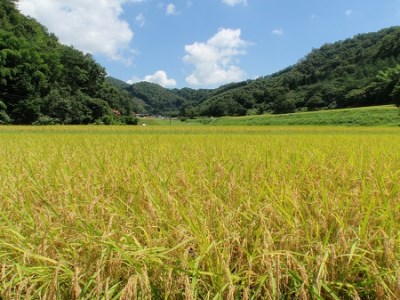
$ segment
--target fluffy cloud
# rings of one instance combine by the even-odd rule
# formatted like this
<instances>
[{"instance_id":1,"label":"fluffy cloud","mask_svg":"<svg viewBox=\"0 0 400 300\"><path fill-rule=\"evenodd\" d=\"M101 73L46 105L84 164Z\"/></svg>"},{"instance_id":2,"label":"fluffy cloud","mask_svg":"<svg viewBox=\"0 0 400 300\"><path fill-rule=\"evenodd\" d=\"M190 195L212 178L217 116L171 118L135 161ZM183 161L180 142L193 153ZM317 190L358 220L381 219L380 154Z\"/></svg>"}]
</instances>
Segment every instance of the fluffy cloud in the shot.
<instances>
[{"instance_id":1,"label":"fluffy cloud","mask_svg":"<svg viewBox=\"0 0 400 300\"><path fill-rule=\"evenodd\" d=\"M170 3L166 6L166 14L169 15L173 15L177 13L176 10L176 6L174 4Z\"/></svg>"},{"instance_id":2,"label":"fluffy cloud","mask_svg":"<svg viewBox=\"0 0 400 300\"><path fill-rule=\"evenodd\" d=\"M33 17L46 26L49 30L57 35L62 43L73 46L85 52L104 55L114 60L124 60L124 51L128 51L134 34L126 21L121 20L120 16L123 11L122 5L127 2L141 2L145 0L37 0L20 0L18 6L22 13Z\"/></svg>"},{"instance_id":3,"label":"fluffy cloud","mask_svg":"<svg viewBox=\"0 0 400 300\"><path fill-rule=\"evenodd\" d=\"M279 36L285 35L284 34L284 30L281 28L277 28L273 30L272 29L272 34Z\"/></svg>"},{"instance_id":4,"label":"fluffy cloud","mask_svg":"<svg viewBox=\"0 0 400 300\"><path fill-rule=\"evenodd\" d=\"M226 4L232 6L236 6L234 5L240 4L247 5L247 0L222 0L222 2Z\"/></svg>"},{"instance_id":5,"label":"fluffy cloud","mask_svg":"<svg viewBox=\"0 0 400 300\"><path fill-rule=\"evenodd\" d=\"M154 83L158 84L164 87L175 87L177 83L175 79L168 78L168 76L166 72L162 70L158 70L152 75L148 75L143 78L145 79L141 79L137 77L134 77L126 82L129 84L131 84L143 81Z\"/></svg>"},{"instance_id":6,"label":"fluffy cloud","mask_svg":"<svg viewBox=\"0 0 400 300\"><path fill-rule=\"evenodd\" d=\"M135 83L137 83L143 81L142 79L136 76L133 76L132 78L126 81L126 83L131 85Z\"/></svg>"},{"instance_id":7,"label":"fluffy cloud","mask_svg":"<svg viewBox=\"0 0 400 300\"><path fill-rule=\"evenodd\" d=\"M177 83L176 84L176 80L170 78L169 79L167 74L165 71L159 70L160 71L156 71L153 75L146 75L143 81L145 81L158 84L164 87L175 87Z\"/></svg>"},{"instance_id":8,"label":"fluffy cloud","mask_svg":"<svg viewBox=\"0 0 400 300\"><path fill-rule=\"evenodd\" d=\"M205 43L201 43L197 42L193 44L185 46L186 54L183 59L185 63L193 65L194 69L193 73L186 78L186 82L191 85L215 85L243 80L245 77L245 73L237 65L238 62L236 58L238 56L246 53L245 49L249 43L241 39L241 29L221 29Z\"/></svg>"},{"instance_id":9,"label":"fluffy cloud","mask_svg":"<svg viewBox=\"0 0 400 300\"><path fill-rule=\"evenodd\" d=\"M353 12L353 10L349 9L345 11L345 15L347 16L351 16Z\"/></svg>"}]
</instances>

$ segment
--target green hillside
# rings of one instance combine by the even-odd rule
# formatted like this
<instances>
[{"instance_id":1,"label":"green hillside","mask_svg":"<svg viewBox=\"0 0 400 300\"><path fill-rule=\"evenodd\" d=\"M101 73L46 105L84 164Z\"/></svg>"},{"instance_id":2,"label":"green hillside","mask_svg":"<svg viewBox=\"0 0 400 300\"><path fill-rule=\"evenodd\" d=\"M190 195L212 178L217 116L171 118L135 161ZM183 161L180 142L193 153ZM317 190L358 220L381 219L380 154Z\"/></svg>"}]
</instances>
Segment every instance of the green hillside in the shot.
<instances>
[{"instance_id":1,"label":"green hillside","mask_svg":"<svg viewBox=\"0 0 400 300\"><path fill-rule=\"evenodd\" d=\"M318 110L324 108L337 108L367 106L394 103L399 103L400 99L400 27L392 27L375 33L361 34L349 39L331 44L327 44L313 51L295 65L270 76L246 82L240 87L230 89L225 92L204 101L198 109L199 114L219 116L228 115L243 115L253 108L260 113L267 111L275 113L285 113L303 110Z\"/></svg>"},{"instance_id":2,"label":"green hillside","mask_svg":"<svg viewBox=\"0 0 400 300\"><path fill-rule=\"evenodd\" d=\"M136 84L127 89L132 92L139 89L141 93L133 92L134 96L142 99L148 104L147 111L160 113L173 111L185 116L217 116L259 114L266 112L278 114L300 111L311 111L324 109L354 107L400 103L400 27L391 27L378 32L361 34L351 38L331 44L326 44L318 49L314 49L296 64L277 73L254 80L250 80L230 84L211 90L197 90L186 88L169 90L153 85L146 85L145 89L141 88L142 83ZM179 97L173 97L171 93Z\"/></svg>"},{"instance_id":3,"label":"green hillside","mask_svg":"<svg viewBox=\"0 0 400 300\"><path fill-rule=\"evenodd\" d=\"M310 112L304 112L285 114L271 114L235 117L207 118L201 118L185 121L186 123L191 124L224 125L257 125L272 126L295 125L327 125L331 126L335 125L348 126L400 126L400 116L399 111L394 105L387 105L385 106L377 106L357 108L339 109L326 110Z\"/></svg>"},{"instance_id":4,"label":"green hillside","mask_svg":"<svg viewBox=\"0 0 400 300\"><path fill-rule=\"evenodd\" d=\"M335 109L314 111L310 112L301 112L285 114L274 114L268 113L260 115L236 116L214 117L200 117L183 119L175 118L166 118L148 117L139 119L139 124L154 125L158 126L163 125L186 126L206 125L213 126L306 126L310 125L315 126L371 126L400 127L400 110L393 105L384 105L382 106L374 106L355 108Z\"/></svg>"},{"instance_id":5,"label":"green hillside","mask_svg":"<svg viewBox=\"0 0 400 300\"><path fill-rule=\"evenodd\" d=\"M149 113L157 115L158 114L171 114L178 115L180 111L187 101L184 98L177 94L156 84L147 82L140 82L127 87L126 89L132 97L143 101L145 109Z\"/></svg>"},{"instance_id":6,"label":"green hillside","mask_svg":"<svg viewBox=\"0 0 400 300\"><path fill-rule=\"evenodd\" d=\"M360 34L354 37L315 49L296 64L274 74L257 79L228 84L215 89L166 89L156 84L142 82L131 85L112 77L106 77L105 69L94 61L92 57L77 50L60 44L55 36L33 19L21 15L15 7L15 1L3 0L0 5L0 124L42 124L135 123L134 113L147 113L155 115L174 116L189 118L201 116L239 116L269 113L280 114L330 109L391 104L400 104L400 27L387 28L375 33Z\"/></svg>"},{"instance_id":7,"label":"green hillside","mask_svg":"<svg viewBox=\"0 0 400 300\"><path fill-rule=\"evenodd\" d=\"M45 28L33 19L24 16L15 8L15 1L7 0L1 0L0 6L0 124L12 123L17 124L51 124L55 123L72 124L105 123L131 123L135 121L131 115L138 109L127 92L117 88L105 80L106 73L103 67L96 63L90 55L85 55L74 48L61 45L53 34L49 34Z\"/></svg>"},{"instance_id":8,"label":"green hillside","mask_svg":"<svg viewBox=\"0 0 400 300\"><path fill-rule=\"evenodd\" d=\"M119 88L125 89L129 87L130 85L124 81L121 80L110 76L108 76L104 79L108 82L114 86L118 87Z\"/></svg>"}]
</instances>

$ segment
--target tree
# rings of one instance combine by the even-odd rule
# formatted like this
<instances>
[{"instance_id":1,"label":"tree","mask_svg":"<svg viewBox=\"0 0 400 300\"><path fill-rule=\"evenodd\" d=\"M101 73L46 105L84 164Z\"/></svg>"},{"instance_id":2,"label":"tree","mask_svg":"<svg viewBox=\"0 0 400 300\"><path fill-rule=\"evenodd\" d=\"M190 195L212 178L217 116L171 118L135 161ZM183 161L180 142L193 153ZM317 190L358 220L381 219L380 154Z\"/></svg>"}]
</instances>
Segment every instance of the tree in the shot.
<instances>
[{"instance_id":1,"label":"tree","mask_svg":"<svg viewBox=\"0 0 400 300\"><path fill-rule=\"evenodd\" d=\"M357 89L353 89L346 94L345 96L346 106L352 106L354 107L363 105L366 101L366 90L363 88L359 88Z\"/></svg>"},{"instance_id":2,"label":"tree","mask_svg":"<svg viewBox=\"0 0 400 300\"><path fill-rule=\"evenodd\" d=\"M246 109L249 109L254 107L255 102L251 94L244 91L240 91L240 92L235 93L233 97L236 102Z\"/></svg>"},{"instance_id":3,"label":"tree","mask_svg":"<svg viewBox=\"0 0 400 300\"><path fill-rule=\"evenodd\" d=\"M0 124L7 124L11 123L11 118L7 115L6 110L7 110L7 106L0 100Z\"/></svg>"},{"instance_id":4,"label":"tree","mask_svg":"<svg viewBox=\"0 0 400 300\"><path fill-rule=\"evenodd\" d=\"M25 101L20 101L18 105L14 110L13 113L13 117L16 124L31 124L33 123L39 118L40 114L40 99L35 98L33 99L29 99Z\"/></svg>"},{"instance_id":5,"label":"tree","mask_svg":"<svg viewBox=\"0 0 400 300\"><path fill-rule=\"evenodd\" d=\"M400 105L400 63L394 67L390 68L383 71L379 71L376 77L376 79L373 83L369 85L368 89L371 94L377 99L389 99L397 105Z\"/></svg>"},{"instance_id":6,"label":"tree","mask_svg":"<svg viewBox=\"0 0 400 300\"><path fill-rule=\"evenodd\" d=\"M309 110L315 110L320 108L324 106L325 104L320 94L315 94L312 96L306 101L305 105L308 109Z\"/></svg>"},{"instance_id":7,"label":"tree","mask_svg":"<svg viewBox=\"0 0 400 300\"><path fill-rule=\"evenodd\" d=\"M15 1L3 0L0 4L0 92L1 101L6 107L0 109L2 123L11 122L25 124L30 124L39 121L43 123L61 122L65 124L83 124L93 122L106 116L112 116L111 107L129 117L136 107L131 97L126 92L119 89L115 89L105 82L106 74L104 68L95 62L91 56L68 46L61 45L53 34L49 34L45 28L34 20L21 15L15 5Z\"/></svg>"},{"instance_id":8,"label":"tree","mask_svg":"<svg viewBox=\"0 0 400 300\"><path fill-rule=\"evenodd\" d=\"M285 99L287 100L279 101L275 102L273 108L273 113L278 114L282 114L291 113L295 112L296 108L295 100L293 99Z\"/></svg>"},{"instance_id":9,"label":"tree","mask_svg":"<svg viewBox=\"0 0 400 300\"><path fill-rule=\"evenodd\" d=\"M394 87L390 95L394 102L399 108L400 106L400 80Z\"/></svg>"}]
</instances>

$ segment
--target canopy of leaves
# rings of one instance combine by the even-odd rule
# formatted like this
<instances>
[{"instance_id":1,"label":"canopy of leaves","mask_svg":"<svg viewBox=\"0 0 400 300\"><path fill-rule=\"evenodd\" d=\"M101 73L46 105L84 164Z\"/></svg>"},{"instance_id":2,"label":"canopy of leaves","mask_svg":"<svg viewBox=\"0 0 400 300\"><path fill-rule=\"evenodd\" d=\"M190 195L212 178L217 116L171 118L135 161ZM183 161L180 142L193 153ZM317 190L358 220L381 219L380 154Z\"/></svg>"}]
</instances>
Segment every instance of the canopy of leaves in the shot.
<instances>
[{"instance_id":1,"label":"canopy of leaves","mask_svg":"<svg viewBox=\"0 0 400 300\"><path fill-rule=\"evenodd\" d=\"M33 124L47 123L82 124L97 122L122 122L124 116L130 116L137 108L129 94L115 87L104 79L106 75L104 68L97 64L89 54L85 54L71 47L61 45L53 34L49 34L44 27L34 20L21 15L15 6L15 1L3 0L0 5L0 123Z\"/></svg>"},{"instance_id":2,"label":"canopy of leaves","mask_svg":"<svg viewBox=\"0 0 400 300\"><path fill-rule=\"evenodd\" d=\"M153 83L145 82L140 82L130 86L126 89L132 97L140 99L144 102L147 112L155 115L159 114L168 115L178 115L181 108L185 106L187 101L182 97L180 95L162 87L162 86Z\"/></svg>"},{"instance_id":3,"label":"canopy of leaves","mask_svg":"<svg viewBox=\"0 0 400 300\"><path fill-rule=\"evenodd\" d=\"M346 40L324 45L318 49L314 49L296 64L274 74L262 78L224 85L216 89L202 89L198 90L187 88L169 90L155 84L142 82L131 85L114 78L107 78L104 68L96 63L91 56L73 48L61 45L53 34L49 34L45 28L34 20L21 15L15 7L15 0L2 0L0 7L0 124L14 123L21 124L49 124L53 123L76 124L84 124L96 122L109 123L122 123L128 120L131 124L134 112L146 112L152 114L189 116L204 115L210 116L241 115L266 112L281 113L342 107L354 107L394 103L400 106L400 27L391 27L375 33L361 34Z\"/></svg>"},{"instance_id":4,"label":"canopy of leaves","mask_svg":"<svg viewBox=\"0 0 400 300\"><path fill-rule=\"evenodd\" d=\"M209 114L212 106L226 99L232 99L238 107L244 106L248 110L252 108L262 112L266 110L278 113L291 112L297 110L315 110L327 108L364 106L394 103L399 103L398 73L399 67L392 68L400 63L400 27L392 27L375 33L361 34L346 40L324 45L319 49L315 49L295 65L270 76L251 81L243 82L243 85L238 87L234 86L223 93L207 99L199 108L199 114ZM244 104L240 94L248 96Z\"/></svg>"},{"instance_id":5,"label":"canopy of leaves","mask_svg":"<svg viewBox=\"0 0 400 300\"><path fill-rule=\"evenodd\" d=\"M105 79L106 81L115 86L120 88L124 89L129 87L129 84L124 81L121 80L113 77L111 76L107 76Z\"/></svg>"}]
</instances>

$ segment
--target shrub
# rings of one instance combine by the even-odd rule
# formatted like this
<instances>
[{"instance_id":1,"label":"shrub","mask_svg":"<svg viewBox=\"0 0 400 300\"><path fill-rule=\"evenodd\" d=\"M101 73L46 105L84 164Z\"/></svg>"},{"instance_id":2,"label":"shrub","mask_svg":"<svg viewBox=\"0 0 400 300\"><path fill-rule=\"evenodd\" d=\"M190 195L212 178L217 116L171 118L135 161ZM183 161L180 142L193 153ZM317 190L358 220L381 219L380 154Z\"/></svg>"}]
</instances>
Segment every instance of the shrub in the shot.
<instances>
[{"instance_id":1,"label":"shrub","mask_svg":"<svg viewBox=\"0 0 400 300\"><path fill-rule=\"evenodd\" d=\"M50 117L46 115L42 115L44 116L40 116L33 124L34 125L51 125L60 124L60 120L59 119Z\"/></svg>"},{"instance_id":2,"label":"shrub","mask_svg":"<svg viewBox=\"0 0 400 300\"><path fill-rule=\"evenodd\" d=\"M11 119L7 114L5 111L0 111L0 124L7 124L11 123Z\"/></svg>"},{"instance_id":3,"label":"shrub","mask_svg":"<svg viewBox=\"0 0 400 300\"><path fill-rule=\"evenodd\" d=\"M132 116L123 116L121 122L122 120L122 123L129 125L137 125L138 123L138 119L136 117Z\"/></svg>"}]
</instances>

